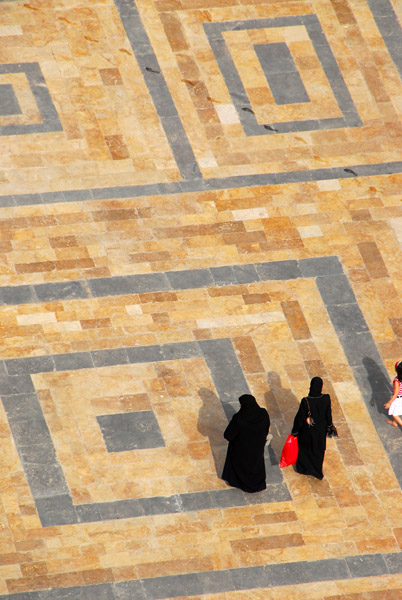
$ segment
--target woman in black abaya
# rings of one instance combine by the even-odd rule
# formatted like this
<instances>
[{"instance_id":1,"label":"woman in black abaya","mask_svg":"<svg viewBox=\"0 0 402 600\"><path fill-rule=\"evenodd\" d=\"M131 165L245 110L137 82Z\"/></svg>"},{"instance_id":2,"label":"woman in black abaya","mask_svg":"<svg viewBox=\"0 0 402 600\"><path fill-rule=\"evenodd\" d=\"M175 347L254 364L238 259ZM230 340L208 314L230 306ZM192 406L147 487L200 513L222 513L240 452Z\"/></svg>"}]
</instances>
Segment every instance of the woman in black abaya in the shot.
<instances>
[{"instance_id":1,"label":"woman in black abaya","mask_svg":"<svg viewBox=\"0 0 402 600\"><path fill-rule=\"evenodd\" d=\"M322 468L326 446L327 431L331 431L333 427L330 396L322 393L323 380L319 377L315 377L311 380L309 393L307 397L302 399L297 413L295 417L291 434L297 436L299 449L298 458L295 467L297 472L306 475L311 475L321 480L323 476ZM312 423L308 424L309 411L308 406L310 408Z\"/></svg>"},{"instance_id":2,"label":"woman in black abaya","mask_svg":"<svg viewBox=\"0 0 402 600\"><path fill-rule=\"evenodd\" d=\"M259 406L253 396L247 393L239 398L241 408L232 418L223 435L229 442L222 478L230 485L251 493L260 491L266 488L266 476L264 456L264 449L270 425L270 419L267 411Z\"/></svg>"}]
</instances>

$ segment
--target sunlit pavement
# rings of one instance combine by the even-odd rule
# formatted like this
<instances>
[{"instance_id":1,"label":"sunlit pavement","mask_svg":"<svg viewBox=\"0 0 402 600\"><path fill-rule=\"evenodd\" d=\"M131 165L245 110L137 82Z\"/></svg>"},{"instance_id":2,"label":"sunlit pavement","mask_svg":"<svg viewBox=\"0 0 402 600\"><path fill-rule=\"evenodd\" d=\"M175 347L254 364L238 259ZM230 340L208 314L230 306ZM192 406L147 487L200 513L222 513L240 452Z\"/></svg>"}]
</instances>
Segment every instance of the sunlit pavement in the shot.
<instances>
[{"instance_id":1,"label":"sunlit pavement","mask_svg":"<svg viewBox=\"0 0 402 600\"><path fill-rule=\"evenodd\" d=\"M402 596L401 452L402 431L387 424L383 404L389 399L395 360L402 358L402 269L402 4L385 0L274 1L270 0L0 0L0 438L0 600L152 600L170 598L213 600L400 600ZM270 412L272 440L266 451L267 491L246 495L220 480L227 445L221 434L238 404L238 395L249 391ZM278 467L280 454L299 402L314 375L322 376L340 438L328 440L322 482Z\"/></svg>"}]
</instances>

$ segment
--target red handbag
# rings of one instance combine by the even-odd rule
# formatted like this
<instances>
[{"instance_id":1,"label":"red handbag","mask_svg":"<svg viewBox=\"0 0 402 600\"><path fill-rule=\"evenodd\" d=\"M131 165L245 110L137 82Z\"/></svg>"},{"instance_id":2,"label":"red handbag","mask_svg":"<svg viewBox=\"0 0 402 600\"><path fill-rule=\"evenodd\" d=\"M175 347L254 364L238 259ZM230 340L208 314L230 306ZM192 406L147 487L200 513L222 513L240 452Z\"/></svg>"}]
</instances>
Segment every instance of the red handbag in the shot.
<instances>
[{"instance_id":1,"label":"red handbag","mask_svg":"<svg viewBox=\"0 0 402 600\"><path fill-rule=\"evenodd\" d=\"M286 441L282 451L280 462L280 466L281 468L292 465L296 464L297 459L298 455L298 440L296 436L289 434Z\"/></svg>"}]
</instances>

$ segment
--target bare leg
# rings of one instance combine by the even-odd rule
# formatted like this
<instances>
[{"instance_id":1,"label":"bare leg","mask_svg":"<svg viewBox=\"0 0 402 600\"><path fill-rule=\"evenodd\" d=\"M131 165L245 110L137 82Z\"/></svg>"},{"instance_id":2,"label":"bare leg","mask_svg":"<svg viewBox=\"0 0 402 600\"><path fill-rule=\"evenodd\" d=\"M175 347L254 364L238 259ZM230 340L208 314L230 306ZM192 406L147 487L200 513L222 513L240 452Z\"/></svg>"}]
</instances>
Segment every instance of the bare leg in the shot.
<instances>
[{"instance_id":1,"label":"bare leg","mask_svg":"<svg viewBox=\"0 0 402 600\"><path fill-rule=\"evenodd\" d=\"M397 415L393 415L393 418L397 423L398 424L402 427L402 421L401 416Z\"/></svg>"}]
</instances>

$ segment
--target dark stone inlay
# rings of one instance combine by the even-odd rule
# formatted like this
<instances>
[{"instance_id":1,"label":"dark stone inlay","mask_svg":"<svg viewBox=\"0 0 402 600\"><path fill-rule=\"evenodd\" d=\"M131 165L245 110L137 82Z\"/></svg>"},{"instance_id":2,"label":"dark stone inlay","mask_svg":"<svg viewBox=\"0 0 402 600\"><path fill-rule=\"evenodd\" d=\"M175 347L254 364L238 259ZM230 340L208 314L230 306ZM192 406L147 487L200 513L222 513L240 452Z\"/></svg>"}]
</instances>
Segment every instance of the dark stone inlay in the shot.
<instances>
[{"instance_id":1,"label":"dark stone inlay","mask_svg":"<svg viewBox=\"0 0 402 600\"><path fill-rule=\"evenodd\" d=\"M362 577L382 575L388 573L388 569L382 554L375 554L371 555L355 556L346 557L346 561L352 577Z\"/></svg>"},{"instance_id":2,"label":"dark stone inlay","mask_svg":"<svg viewBox=\"0 0 402 600\"><path fill-rule=\"evenodd\" d=\"M213 284L213 280L209 269L194 269L196 270L175 271L167 272L166 274L172 289L176 290L183 289L192 289L206 287Z\"/></svg>"},{"instance_id":3,"label":"dark stone inlay","mask_svg":"<svg viewBox=\"0 0 402 600\"><path fill-rule=\"evenodd\" d=\"M384 554L383 557L387 566L388 572L392 574L401 573L402 573L402 553L390 553L388 554Z\"/></svg>"},{"instance_id":4,"label":"dark stone inlay","mask_svg":"<svg viewBox=\"0 0 402 600\"><path fill-rule=\"evenodd\" d=\"M277 43L267 43L254 45L254 49L263 69L264 73L268 79L271 74L281 74L291 72L297 72L297 69L289 49L285 42L281 42Z\"/></svg>"},{"instance_id":5,"label":"dark stone inlay","mask_svg":"<svg viewBox=\"0 0 402 600\"><path fill-rule=\"evenodd\" d=\"M139 411L136 412L101 415L96 417L102 433L108 452L119 452L139 449L163 447L165 444L157 421L153 411Z\"/></svg>"},{"instance_id":6,"label":"dark stone inlay","mask_svg":"<svg viewBox=\"0 0 402 600\"><path fill-rule=\"evenodd\" d=\"M243 284L252 283L259 280L259 276L257 271L255 265L233 265L232 270L238 284Z\"/></svg>"},{"instance_id":7,"label":"dark stone inlay","mask_svg":"<svg viewBox=\"0 0 402 600\"><path fill-rule=\"evenodd\" d=\"M177 494L169 497L163 497L141 498L138 500L144 511L145 515L169 514L182 512L181 494Z\"/></svg>"},{"instance_id":8,"label":"dark stone inlay","mask_svg":"<svg viewBox=\"0 0 402 600\"><path fill-rule=\"evenodd\" d=\"M156 110L161 117L161 123L182 177L186 180L198 179L203 178L198 166L192 149L181 121L178 117L178 113L161 69L154 52L135 2L128 2L124 0L114 0L118 10L129 41L144 78Z\"/></svg>"},{"instance_id":9,"label":"dark stone inlay","mask_svg":"<svg viewBox=\"0 0 402 600\"><path fill-rule=\"evenodd\" d=\"M155 185L151 191L148 185L138 185L125 188L126 192L123 197L137 197L151 195L176 194L209 190L220 190L230 188L258 187L263 186L277 185L287 183L300 183L312 181L320 181L349 178L357 176L365 177L388 174L395 174L402 173L402 161L389 162L372 164L346 165L342 167L337 167L314 169L304 169L296 171L288 171L273 173L258 173L249 175L176 182ZM0 195L0 207L15 206L22 206L40 203L46 203L47 194ZM107 198L119 198L120 187L112 187L110 188L94 188L87 190L89 197L77 199L97 200ZM63 202L61 195L54 199L51 192L50 202ZM118 291L111 289L110 295L118 295ZM254 133L256 135L269 133L265 130ZM91 280L95 287L100 280ZM296 131L302 131L304 128L296 126ZM329 128L334 128L335 124L329 123ZM63 191L64 196L69 191ZM103 294L109 296L109 291ZM129 289L126 293L130 293Z\"/></svg>"},{"instance_id":10,"label":"dark stone inlay","mask_svg":"<svg viewBox=\"0 0 402 600\"><path fill-rule=\"evenodd\" d=\"M197 342L180 342L178 343L170 343L162 345L162 353L164 360L174 360L197 357L203 356L201 350Z\"/></svg>"},{"instance_id":11,"label":"dark stone inlay","mask_svg":"<svg viewBox=\"0 0 402 600\"><path fill-rule=\"evenodd\" d=\"M0 84L0 116L13 115L21 114L22 112L13 88L11 84Z\"/></svg>"},{"instance_id":12,"label":"dark stone inlay","mask_svg":"<svg viewBox=\"0 0 402 600\"><path fill-rule=\"evenodd\" d=\"M34 291L34 287L27 285L22 285L20 286L5 286L0 288L0 305L13 305L31 303L35 303L39 301Z\"/></svg>"},{"instance_id":13,"label":"dark stone inlay","mask_svg":"<svg viewBox=\"0 0 402 600\"><path fill-rule=\"evenodd\" d=\"M340 305L327 305L327 310L333 324L339 335L346 333L359 333L368 331L368 327L363 315L358 305L356 304L344 304Z\"/></svg>"},{"instance_id":14,"label":"dark stone inlay","mask_svg":"<svg viewBox=\"0 0 402 600\"><path fill-rule=\"evenodd\" d=\"M254 45L254 48L276 103L281 105L286 104L310 102L310 100L286 42Z\"/></svg>"},{"instance_id":15,"label":"dark stone inlay","mask_svg":"<svg viewBox=\"0 0 402 600\"><path fill-rule=\"evenodd\" d=\"M379 554L375 555L360 555L352 557L304 562L296 562L214 571L208 571L142 579L88 585L3 595L0 600L161 600L170 598L199 596L203 594L217 594L226 592L269 588L301 584L317 581L335 581L346 580L388 573L382 569L385 564L389 564L395 555L391 554ZM349 566L358 564L373 565L374 573L361 574L349 572ZM394 573L401 573L400 569Z\"/></svg>"},{"instance_id":16,"label":"dark stone inlay","mask_svg":"<svg viewBox=\"0 0 402 600\"><path fill-rule=\"evenodd\" d=\"M23 462L24 466L24 470L32 493L36 501L42 498L58 496L62 493L67 494L69 493L68 487L65 480L64 474L60 466L56 463L38 464Z\"/></svg>"},{"instance_id":17,"label":"dark stone inlay","mask_svg":"<svg viewBox=\"0 0 402 600\"><path fill-rule=\"evenodd\" d=\"M337 256L329 256L327 257L321 257L304 259L300 259L298 262L300 270L300 277L307 277L328 276L336 274L342 274L343 272L342 266Z\"/></svg>"},{"instance_id":18,"label":"dark stone inlay","mask_svg":"<svg viewBox=\"0 0 402 600\"><path fill-rule=\"evenodd\" d=\"M171 289L168 277L166 273L151 273L147 274L139 274L135 275L127 276L127 280L129 283L131 289L131 293L146 293L158 291L167 291Z\"/></svg>"},{"instance_id":19,"label":"dark stone inlay","mask_svg":"<svg viewBox=\"0 0 402 600\"><path fill-rule=\"evenodd\" d=\"M117 365L127 364L130 362L128 356L126 348L118 348L116 349L112 349L92 351L91 353L94 366L99 367Z\"/></svg>"},{"instance_id":20,"label":"dark stone inlay","mask_svg":"<svg viewBox=\"0 0 402 600\"><path fill-rule=\"evenodd\" d=\"M214 284L219 287L233 284L237 284L238 282L237 278L231 266L225 266L221 267L215 267L210 269L210 271L214 281Z\"/></svg>"},{"instance_id":21,"label":"dark stone inlay","mask_svg":"<svg viewBox=\"0 0 402 600\"><path fill-rule=\"evenodd\" d=\"M343 273L338 275L324 276L320 276L316 278L316 283L324 303L327 307L331 305L335 305L356 304L356 298L347 278Z\"/></svg>"},{"instance_id":22,"label":"dark stone inlay","mask_svg":"<svg viewBox=\"0 0 402 600\"><path fill-rule=\"evenodd\" d=\"M275 467L272 478L273 494L263 492L250 499L242 492L231 489L195 494L183 494L170 497L145 498L113 502L74 506L61 468L59 464L39 401L35 393L21 393L2 396L10 425L43 526L121 518L131 518L139 516L205 509L215 506L236 506L254 502L268 502L289 500L289 494L277 466L277 461L271 462ZM238 408L237 397L248 388L230 340L221 339L196 342L171 343L164 346L122 348L106 351L21 359L20 366L16 359L0 363L0 379L13 381L18 380L24 385L26 378L32 383L29 373L46 372L57 370L94 367L111 363L120 364L163 361L203 356L210 367L216 389L224 391L223 405L229 417ZM112 415L103 415L98 418L110 451L122 451L134 448L132 437L133 429L139 430L143 437L135 442L135 448L158 447L165 444L153 414L149 410L135 413ZM25 376L6 375L6 368L13 373L25 372ZM268 463L268 484L272 469ZM15 391L4 386L6 392ZM130 420L132 427L125 427ZM108 352L113 356L111 361Z\"/></svg>"},{"instance_id":23,"label":"dark stone inlay","mask_svg":"<svg viewBox=\"0 0 402 600\"><path fill-rule=\"evenodd\" d=\"M401 51L402 45L402 32L401 25L395 12L392 3L388 0L367 0L367 3L372 13L383 40L393 61L397 68L400 76L402 79L402 55Z\"/></svg>"},{"instance_id":24,"label":"dark stone inlay","mask_svg":"<svg viewBox=\"0 0 402 600\"><path fill-rule=\"evenodd\" d=\"M233 102L246 135L259 135L325 129L329 126L325 119L279 122L259 124L251 110L244 112L244 108L251 109L251 104L224 39L223 32L304 25L326 76L343 117L331 119L331 128L361 126L362 123L338 65L316 15L309 14L295 16L224 22L204 23L204 29ZM281 69L289 69L289 57L285 58L282 43L278 43L273 50L258 50L259 45L255 45L256 52L261 54L262 64L275 99L279 103L286 103L291 99L293 94L297 97L301 94L303 84L296 69L288 71L287 84L283 79ZM272 68L273 61L265 59L265 54L273 53L280 62L276 71ZM263 49L271 44L262 44Z\"/></svg>"},{"instance_id":25,"label":"dark stone inlay","mask_svg":"<svg viewBox=\"0 0 402 600\"><path fill-rule=\"evenodd\" d=\"M132 293L130 283L125 277L121 276L122 277L116 277L92 279L88 280L88 284L93 297L97 297L117 295L124 295Z\"/></svg>"},{"instance_id":26,"label":"dark stone inlay","mask_svg":"<svg viewBox=\"0 0 402 600\"><path fill-rule=\"evenodd\" d=\"M230 419L239 408L237 400L240 395L244 393L249 393L249 389L232 344L230 340L226 339L216 339L214 340L203 340L198 342L202 350L206 362L212 376L217 394L221 402L226 415ZM236 402L234 407L232 402Z\"/></svg>"},{"instance_id":27,"label":"dark stone inlay","mask_svg":"<svg viewBox=\"0 0 402 600\"><path fill-rule=\"evenodd\" d=\"M53 464L57 463L56 453L54 448L52 444L46 443L36 445L20 446L19 449L19 454L22 461L24 467L29 464L42 465L46 465Z\"/></svg>"},{"instance_id":28,"label":"dark stone inlay","mask_svg":"<svg viewBox=\"0 0 402 600\"><path fill-rule=\"evenodd\" d=\"M101 520L110 520L126 518L133 518L145 515L142 505L138 499L130 499L126 500L100 503L91 505L92 507L97 509L101 516ZM77 507L77 511L80 507L80 506Z\"/></svg>"},{"instance_id":29,"label":"dark stone inlay","mask_svg":"<svg viewBox=\"0 0 402 600\"><path fill-rule=\"evenodd\" d=\"M318 568L307 571L312 565L312 563L292 563L291 565L293 574L299 570L294 568L300 565L308 581L312 581L317 580L317 572L319 577L323 572L330 571L330 579L336 579L336 568L334 573L334 567L339 567L343 561L338 561L337 565L329 561L319 561ZM384 163L386 164L376 166L372 169L373 165L362 166L362 170L359 174L373 174L388 172L396 172L391 169L400 169L400 163ZM390 572L399 573L402 571L401 556L400 554L392 554L388 555L384 555L384 560ZM383 16L383 23L386 24L386 11L391 5L383 0L379 0L379 3L369 0L372 11L378 13L374 15L378 23L379 19ZM41 592L37 592L7 595L2 597L14 600L24 600L29 597L30 600L41 598L41 600L49 597L49 591L45 591ZM79 590L77 597L81 598L88 597L84 594L91 588L99 588L99 586L88 586L81 588L74 588ZM388 43L393 47L395 36L395 24L393 23L391 27L388 27L387 31L390 31L392 35L389 35ZM67 590L53 590L56 594L55 598L61 599L69 597ZM227 572L216 572L206 575L216 578L221 585L223 581L221 573L227 574ZM358 367L355 368L356 378L359 376L364 378L365 375L363 370L357 371ZM34 196L27 195L27 203L33 202ZM220 592L231 588L222 588L219 584L219 588L215 591ZM14 380L14 385L8 387L9 390L15 390L15 386L16 380ZM288 577L285 582L287 584L292 583L292 579ZM339 578L346 578L350 576L347 573ZM192 593L190 590L186 590L186 594ZM199 578L206 574L198 574ZM7 202L7 197L4 197L4 202ZM361 558L366 559L368 555L366 555ZM133 582L124 582L128 585ZM398 24L398 35L400 30ZM117 585L122 585L120 584L115 584L115 590ZM270 585L274 585L271 580ZM41 502L40 498L37 504ZM213 592L213 590L207 590L209 591ZM353 557L354 559L359 557ZM378 7L376 11L376 6ZM201 593L197 591L196 593Z\"/></svg>"},{"instance_id":30,"label":"dark stone inlay","mask_svg":"<svg viewBox=\"0 0 402 600\"><path fill-rule=\"evenodd\" d=\"M94 366L91 353L89 352L75 352L77 353L63 354L59 354L53 355L54 360L57 371L63 371L93 368Z\"/></svg>"},{"instance_id":31,"label":"dark stone inlay","mask_svg":"<svg viewBox=\"0 0 402 600\"><path fill-rule=\"evenodd\" d=\"M0 136L5 135L18 135L58 131L62 131L62 127L48 89L47 85L38 62L27 62L23 63L0 64L0 74L17 73L24 73L26 76L33 95L35 99L42 121L38 123L15 125L6 125L0 126ZM6 104L2 106L9 106L9 111L13 106L15 109L15 101L18 105L17 99L14 101L7 88L4 92ZM1 112L2 102L0 89L0 115L9 114ZM39 195L37 195L38 202L42 201ZM29 203L32 203L33 197ZM16 115L16 112L11 113Z\"/></svg>"},{"instance_id":32,"label":"dark stone inlay","mask_svg":"<svg viewBox=\"0 0 402 600\"><path fill-rule=\"evenodd\" d=\"M297 104L310 102L310 101L301 78L298 72L289 72L284 74L273 73L269 75L269 85L276 104L280 105ZM307 125L307 121L303 122Z\"/></svg>"},{"instance_id":33,"label":"dark stone inlay","mask_svg":"<svg viewBox=\"0 0 402 600\"><path fill-rule=\"evenodd\" d=\"M95 504L83 504L75 506L78 521L79 523L88 522L95 522L103 520L99 507Z\"/></svg>"},{"instance_id":34,"label":"dark stone inlay","mask_svg":"<svg viewBox=\"0 0 402 600\"><path fill-rule=\"evenodd\" d=\"M31 374L36 373L50 372L55 370L55 364L52 356L45 356L31 357L19 359L9 359L4 361L7 372L10 375L23 375L27 373Z\"/></svg>"},{"instance_id":35,"label":"dark stone inlay","mask_svg":"<svg viewBox=\"0 0 402 600\"><path fill-rule=\"evenodd\" d=\"M147 600L142 584L142 581L127 581L123 582L113 583L113 588L114 596L115 600Z\"/></svg>"},{"instance_id":36,"label":"dark stone inlay","mask_svg":"<svg viewBox=\"0 0 402 600\"><path fill-rule=\"evenodd\" d=\"M64 282L60 282L33 285L38 302L50 302L56 300L62 300L85 299L89 297L89 291L85 282L83 281L68 281Z\"/></svg>"},{"instance_id":37,"label":"dark stone inlay","mask_svg":"<svg viewBox=\"0 0 402 600\"><path fill-rule=\"evenodd\" d=\"M206 594L215 593L217 590L226 592L233 591L236 589L231 570L220 571L216 571L204 572L198 573L198 578L201 584L203 592L201 593Z\"/></svg>"},{"instance_id":38,"label":"dark stone inlay","mask_svg":"<svg viewBox=\"0 0 402 600\"><path fill-rule=\"evenodd\" d=\"M37 397L36 393L24 394L9 396L2 395L2 400L4 409L6 412L9 422L27 421L33 419L41 419L43 416L42 409Z\"/></svg>"},{"instance_id":39,"label":"dark stone inlay","mask_svg":"<svg viewBox=\"0 0 402 600\"><path fill-rule=\"evenodd\" d=\"M170 598L199 596L205 594L217 594L226 592L259 589L270 588L316 582L348 580L393 572L402 573L401 567L394 571L383 570L385 565L390 565L395 557L400 557L400 554L378 554L374 555L360 555L345 558L295 562L229 569L225 570L197 572L177 575L147 578L83 586L1 595L0 600L162 600ZM360 567L354 569L357 564L364 565L363 572L372 564L374 571L362 574Z\"/></svg>"},{"instance_id":40,"label":"dark stone inlay","mask_svg":"<svg viewBox=\"0 0 402 600\"><path fill-rule=\"evenodd\" d=\"M130 363L157 362L164 360L161 347L162 346L156 345L152 346L148 346L134 347L127 348L127 353Z\"/></svg>"},{"instance_id":41,"label":"dark stone inlay","mask_svg":"<svg viewBox=\"0 0 402 600\"><path fill-rule=\"evenodd\" d=\"M49 452L49 462L45 461L44 455L50 444L45 422L38 410L29 375L6 375L6 368L15 373L21 372L14 361L0 362L0 381L6 394L4 400L6 410L37 506L43 526L161 514L177 513L185 511L290 500L289 492L283 482L276 477L278 469L276 460L267 465L268 488L259 494L248 495L232 488L192 494L180 494L169 497L135 499L123 501L74 506L63 475L53 454ZM251 265L252 270L245 271L257 280L286 279L300 277L316 277L316 282L362 393L375 426L384 444L398 480L402 483L402 469L398 468L402 445L392 429L386 426L381 402L386 381L389 388L388 377L369 331L360 312L356 299L337 257L320 258ZM248 388L230 340L219 339L166 345L112 350L113 365L121 358L123 364L148 361L153 362L178 357L204 356L228 418L238 408L237 397ZM258 587L363 576L365 572L401 572L402 562L398 553L387 556L366 555L360 560L332 560L286 565L271 565L257 568L259 576ZM218 575L197 574L198 582L193 593L207 589L212 591L214 580L218 586L228 585L228 589L251 589L257 571L253 570L234 570ZM201 282L223 280L228 284L238 269L233 267L217 271L210 268L207 278L201 277ZM85 363L92 367L108 360L106 351L104 355L91 352ZM357 314L361 331L351 332L345 327L349 318L355 319ZM152 595L159 593L161 581L147 580L148 590ZM61 358L56 355L52 357L57 371L66 367L66 355ZM73 359L67 366L71 368L82 364L85 353L72 355ZM176 591L176 579L168 578L169 585L164 586L165 596ZM23 362L24 367L37 371L40 360ZM25 427L28 421L32 425L30 433ZM185 590L187 595L192 595L191 586ZM22 412L24 402L29 412ZM44 362L42 366L49 368L50 363ZM41 443L34 444L39 435ZM20 385L21 393L15 394Z\"/></svg>"},{"instance_id":42,"label":"dark stone inlay","mask_svg":"<svg viewBox=\"0 0 402 600\"><path fill-rule=\"evenodd\" d=\"M0 375L0 391L2 398L9 396L34 393L35 391L32 380L29 374L27 375L9 376L2 373Z\"/></svg>"},{"instance_id":43,"label":"dark stone inlay","mask_svg":"<svg viewBox=\"0 0 402 600\"><path fill-rule=\"evenodd\" d=\"M243 506L248 504L246 498L246 494L239 489L235 488L225 490L213 490L209 492L210 497L214 508L224 508L238 506Z\"/></svg>"},{"instance_id":44,"label":"dark stone inlay","mask_svg":"<svg viewBox=\"0 0 402 600\"><path fill-rule=\"evenodd\" d=\"M143 587L145 591L147 600L156 600L164 598L175 598L178 596L187 596L190 589L191 591L191 595L197 595L202 593L202 586L197 573L189 573L191 574L175 575L168 577L158 577L142 580Z\"/></svg>"},{"instance_id":45,"label":"dark stone inlay","mask_svg":"<svg viewBox=\"0 0 402 600\"><path fill-rule=\"evenodd\" d=\"M181 496L181 502L183 511L188 512L202 510L206 510L214 508L213 499L210 494L210 492L197 492L199 493L183 494Z\"/></svg>"}]
</instances>

